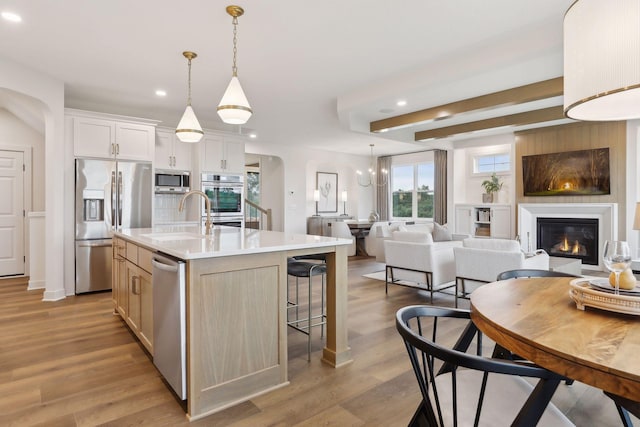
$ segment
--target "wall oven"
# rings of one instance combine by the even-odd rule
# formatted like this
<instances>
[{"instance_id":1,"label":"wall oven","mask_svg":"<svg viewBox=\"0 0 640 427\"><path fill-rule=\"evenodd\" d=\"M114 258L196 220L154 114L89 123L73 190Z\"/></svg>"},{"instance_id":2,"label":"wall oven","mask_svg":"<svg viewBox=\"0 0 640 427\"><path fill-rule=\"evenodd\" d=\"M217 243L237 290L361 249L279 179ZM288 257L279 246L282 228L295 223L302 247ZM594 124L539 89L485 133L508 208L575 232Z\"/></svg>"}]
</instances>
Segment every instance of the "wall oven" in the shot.
<instances>
[{"instance_id":1,"label":"wall oven","mask_svg":"<svg viewBox=\"0 0 640 427\"><path fill-rule=\"evenodd\" d=\"M207 196L211 203L211 216L214 224L231 223L236 223L239 227L243 221L244 197L244 177L240 175L214 174L205 173L201 175L202 190ZM203 203L203 209L202 216L206 218L206 207Z\"/></svg>"}]
</instances>

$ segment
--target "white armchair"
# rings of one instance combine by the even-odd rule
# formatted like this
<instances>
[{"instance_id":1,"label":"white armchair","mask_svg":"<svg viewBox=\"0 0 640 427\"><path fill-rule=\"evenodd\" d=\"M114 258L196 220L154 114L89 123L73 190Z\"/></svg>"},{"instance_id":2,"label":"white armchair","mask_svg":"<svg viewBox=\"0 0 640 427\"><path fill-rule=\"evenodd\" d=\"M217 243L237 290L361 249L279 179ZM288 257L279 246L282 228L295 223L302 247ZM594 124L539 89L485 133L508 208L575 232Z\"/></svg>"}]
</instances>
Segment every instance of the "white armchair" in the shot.
<instances>
[{"instance_id":1,"label":"white armchair","mask_svg":"<svg viewBox=\"0 0 640 427\"><path fill-rule=\"evenodd\" d=\"M394 231L390 239L384 240L384 248L386 260L385 287L385 292L388 292L388 284L404 284L398 281L406 281L416 283L415 287L429 290L432 303L434 292L455 286L455 265L453 248L462 245L462 241L451 241L434 243L431 234L422 232L400 231Z\"/></svg>"},{"instance_id":2,"label":"white armchair","mask_svg":"<svg viewBox=\"0 0 640 427\"><path fill-rule=\"evenodd\" d=\"M348 256L354 256L356 253L356 247L355 238L352 234L347 224L347 223L340 221L330 223L331 232L331 236L346 239L351 240L351 244L348 249Z\"/></svg>"},{"instance_id":3,"label":"white armchair","mask_svg":"<svg viewBox=\"0 0 640 427\"><path fill-rule=\"evenodd\" d=\"M527 256L521 251L519 243L515 240L470 238L463 240L462 247L454 247L456 284L456 307L458 297L467 298L469 293L464 285L466 281L485 283L496 281L498 274L504 271L519 269L549 269L549 256L543 251L532 256Z\"/></svg>"}]
</instances>

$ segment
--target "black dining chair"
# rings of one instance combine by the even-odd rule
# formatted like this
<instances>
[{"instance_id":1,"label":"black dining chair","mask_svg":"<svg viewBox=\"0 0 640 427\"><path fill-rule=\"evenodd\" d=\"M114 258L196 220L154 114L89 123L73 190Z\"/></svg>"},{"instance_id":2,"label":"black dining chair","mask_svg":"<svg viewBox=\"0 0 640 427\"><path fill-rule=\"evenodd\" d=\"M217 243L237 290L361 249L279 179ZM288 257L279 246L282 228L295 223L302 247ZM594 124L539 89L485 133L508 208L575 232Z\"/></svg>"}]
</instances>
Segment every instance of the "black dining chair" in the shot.
<instances>
[{"instance_id":1,"label":"black dining chair","mask_svg":"<svg viewBox=\"0 0 640 427\"><path fill-rule=\"evenodd\" d=\"M629 413L633 414L635 417L640 418L640 402L634 401L617 395L609 392L604 392L605 395L612 399L615 405L624 427L633 427L633 423L629 415Z\"/></svg>"},{"instance_id":2,"label":"black dining chair","mask_svg":"<svg viewBox=\"0 0 640 427\"><path fill-rule=\"evenodd\" d=\"M561 426L574 425L549 401L563 377L531 363L487 358L481 355L482 335L470 319L470 312L466 310L421 305L402 308L396 314L396 327L403 339L422 395L422 400L409 425L434 427L483 425L490 426L510 425L517 426L534 426L538 425ZM451 337L451 332L458 322L462 332L453 346L446 346L438 342L439 338ZM535 387L523 378L538 379ZM468 352L475 340L475 354Z\"/></svg>"}]
</instances>

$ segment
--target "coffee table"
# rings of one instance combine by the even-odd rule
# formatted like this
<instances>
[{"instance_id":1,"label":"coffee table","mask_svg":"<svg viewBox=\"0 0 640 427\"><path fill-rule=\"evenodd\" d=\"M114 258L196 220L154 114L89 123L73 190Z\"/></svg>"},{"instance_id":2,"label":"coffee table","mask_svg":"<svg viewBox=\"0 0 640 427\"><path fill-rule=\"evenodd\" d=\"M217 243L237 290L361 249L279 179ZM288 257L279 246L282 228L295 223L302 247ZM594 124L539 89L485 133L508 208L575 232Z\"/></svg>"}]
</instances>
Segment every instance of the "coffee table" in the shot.
<instances>
[{"instance_id":1,"label":"coffee table","mask_svg":"<svg viewBox=\"0 0 640 427\"><path fill-rule=\"evenodd\" d=\"M578 276L582 275L582 263L580 259L569 258L561 257L555 257L549 256L549 271L561 272L571 274Z\"/></svg>"}]
</instances>

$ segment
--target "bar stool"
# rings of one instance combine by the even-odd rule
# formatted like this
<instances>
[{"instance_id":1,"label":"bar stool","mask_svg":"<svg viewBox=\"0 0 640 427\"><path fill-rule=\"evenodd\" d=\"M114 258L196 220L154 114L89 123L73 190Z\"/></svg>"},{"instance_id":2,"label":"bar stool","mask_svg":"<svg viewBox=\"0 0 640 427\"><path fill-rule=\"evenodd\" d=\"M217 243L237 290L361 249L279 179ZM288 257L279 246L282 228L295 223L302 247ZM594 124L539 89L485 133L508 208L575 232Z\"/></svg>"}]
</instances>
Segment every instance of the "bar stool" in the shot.
<instances>
[{"instance_id":1,"label":"bar stool","mask_svg":"<svg viewBox=\"0 0 640 427\"><path fill-rule=\"evenodd\" d=\"M294 329L308 335L308 361L310 361L311 345L311 328L317 326L321 326L321 337L323 336L324 326L326 322L325 303L325 286L326 264L300 261L290 258L288 261L288 275L296 277L295 288L295 299L291 299L288 282L287 285L287 324ZM314 315L312 307L312 278L315 276L321 276L321 300L320 313ZM307 315L300 318L299 281L300 278L308 278L308 296ZM295 318L289 314L291 309L295 309Z\"/></svg>"}]
</instances>

